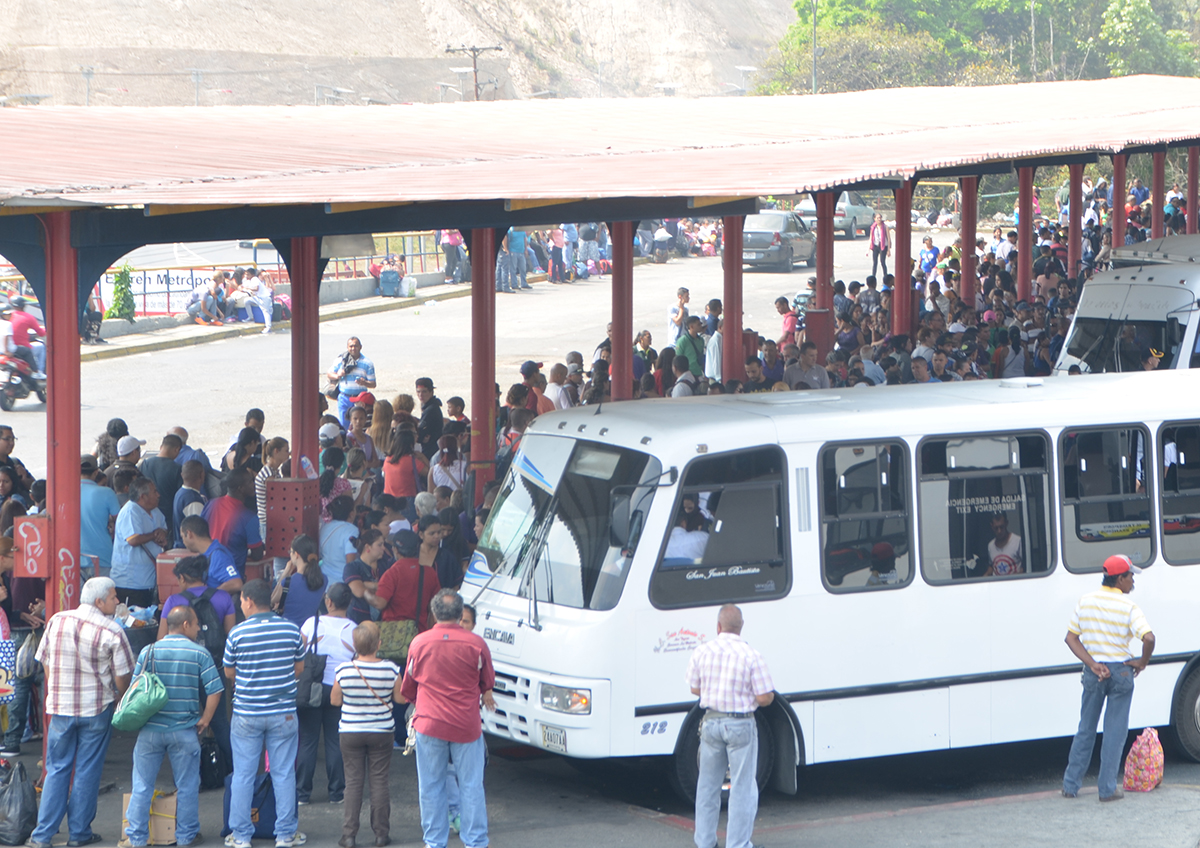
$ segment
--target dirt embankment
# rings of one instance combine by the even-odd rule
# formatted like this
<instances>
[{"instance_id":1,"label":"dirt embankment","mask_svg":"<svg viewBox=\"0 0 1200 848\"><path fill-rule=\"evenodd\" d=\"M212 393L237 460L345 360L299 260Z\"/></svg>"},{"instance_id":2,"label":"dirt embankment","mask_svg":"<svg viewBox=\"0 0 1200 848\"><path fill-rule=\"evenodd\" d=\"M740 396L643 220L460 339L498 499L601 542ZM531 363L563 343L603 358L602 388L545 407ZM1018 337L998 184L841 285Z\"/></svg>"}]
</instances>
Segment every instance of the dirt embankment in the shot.
<instances>
[{"instance_id":1,"label":"dirt embankment","mask_svg":"<svg viewBox=\"0 0 1200 848\"><path fill-rule=\"evenodd\" d=\"M573 0L256 0L88 0L0 0L0 94L49 94L55 104L138 105L311 103L318 100L354 103L459 100L459 86L471 100L471 79L450 69L471 66L470 56L444 53L447 46L501 46L503 50L480 58L480 79L484 99L541 96L651 96L670 86L681 96L727 93L753 78L736 67L758 65L795 16L790 0Z\"/></svg>"}]
</instances>

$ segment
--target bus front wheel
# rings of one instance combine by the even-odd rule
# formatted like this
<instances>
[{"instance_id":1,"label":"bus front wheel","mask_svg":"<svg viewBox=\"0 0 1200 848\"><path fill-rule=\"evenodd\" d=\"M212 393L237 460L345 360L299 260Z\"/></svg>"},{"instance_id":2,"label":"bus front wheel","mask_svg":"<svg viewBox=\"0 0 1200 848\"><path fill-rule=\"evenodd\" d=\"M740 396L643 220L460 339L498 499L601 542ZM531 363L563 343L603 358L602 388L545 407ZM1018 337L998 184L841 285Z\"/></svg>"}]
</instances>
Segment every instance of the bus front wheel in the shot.
<instances>
[{"instance_id":1,"label":"bus front wheel","mask_svg":"<svg viewBox=\"0 0 1200 848\"><path fill-rule=\"evenodd\" d=\"M1180 687L1172 713L1171 730L1179 752L1193 762L1200 762L1200 665L1196 665L1188 674Z\"/></svg>"},{"instance_id":2,"label":"bus front wheel","mask_svg":"<svg viewBox=\"0 0 1200 848\"><path fill-rule=\"evenodd\" d=\"M692 710L684 721L668 771L668 777L671 787L680 798L690 803L694 803L699 770L699 758L700 750L699 727L705 711L697 707ZM755 712L757 735L757 759L756 780L760 794L766 790L774 766L775 748L774 734L761 709ZM723 801L727 800L728 792L724 790L722 794Z\"/></svg>"}]
</instances>

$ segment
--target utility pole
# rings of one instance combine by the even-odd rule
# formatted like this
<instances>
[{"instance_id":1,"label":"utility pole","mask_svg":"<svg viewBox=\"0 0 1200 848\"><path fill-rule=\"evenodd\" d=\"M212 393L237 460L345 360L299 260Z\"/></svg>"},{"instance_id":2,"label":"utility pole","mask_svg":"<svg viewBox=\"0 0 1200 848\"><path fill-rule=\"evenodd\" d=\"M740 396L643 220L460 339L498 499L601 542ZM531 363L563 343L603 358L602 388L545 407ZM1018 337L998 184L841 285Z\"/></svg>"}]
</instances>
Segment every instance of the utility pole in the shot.
<instances>
[{"instance_id":1,"label":"utility pole","mask_svg":"<svg viewBox=\"0 0 1200 848\"><path fill-rule=\"evenodd\" d=\"M94 66L83 66L80 70L85 82L85 106L90 106L90 97L91 81L94 76Z\"/></svg>"},{"instance_id":2,"label":"utility pole","mask_svg":"<svg viewBox=\"0 0 1200 848\"><path fill-rule=\"evenodd\" d=\"M1035 82L1037 78L1036 51L1036 22L1034 0L1030 0L1031 28L1031 68L1032 78Z\"/></svg>"},{"instance_id":3,"label":"utility pole","mask_svg":"<svg viewBox=\"0 0 1200 848\"><path fill-rule=\"evenodd\" d=\"M472 66L474 81L474 97L475 101L479 101L480 97L480 88L478 72L478 59L481 54L490 51L501 52L503 48L499 46L488 46L484 47L474 46L462 46L455 48L447 46L445 53L460 53L469 54L472 58Z\"/></svg>"},{"instance_id":4,"label":"utility pole","mask_svg":"<svg viewBox=\"0 0 1200 848\"><path fill-rule=\"evenodd\" d=\"M812 42L812 94L817 94L817 20L818 0L810 0L812 8L813 27Z\"/></svg>"},{"instance_id":5,"label":"utility pole","mask_svg":"<svg viewBox=\"0 0 1200 848\"><path fill-rule=\"evenodd\" d=\"M201 87L203 75L203 70L194 68L190 70L195 89L195 94L194 105L198 107L200 104L200 99Z\"/></svg>"}]
</instances>

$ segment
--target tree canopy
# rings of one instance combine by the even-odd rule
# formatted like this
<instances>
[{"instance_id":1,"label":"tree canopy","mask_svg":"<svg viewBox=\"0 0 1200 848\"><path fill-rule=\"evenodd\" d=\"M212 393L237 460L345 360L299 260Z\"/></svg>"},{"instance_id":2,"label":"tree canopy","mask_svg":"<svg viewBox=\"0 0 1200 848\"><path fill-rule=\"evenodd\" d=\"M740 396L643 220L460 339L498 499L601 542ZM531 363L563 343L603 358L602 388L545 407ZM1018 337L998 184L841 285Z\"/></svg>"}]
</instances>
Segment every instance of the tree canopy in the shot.
<instances>
[{"instance_id":1,"label":"tree canopy","mask_svg":"<svg viewBox=\"0 0 1200 848\"><path fill-rule=\"evenodd\" d=\"M826 92L915 85L978 85L1019 81L1094 78L1142 73L1193 76L1200 70L1200 0L885 0L816 0L818 90ZM795 0L797 17L767 62L759 94L811 92L813 0Z\"/></svg>"}]
</instances>

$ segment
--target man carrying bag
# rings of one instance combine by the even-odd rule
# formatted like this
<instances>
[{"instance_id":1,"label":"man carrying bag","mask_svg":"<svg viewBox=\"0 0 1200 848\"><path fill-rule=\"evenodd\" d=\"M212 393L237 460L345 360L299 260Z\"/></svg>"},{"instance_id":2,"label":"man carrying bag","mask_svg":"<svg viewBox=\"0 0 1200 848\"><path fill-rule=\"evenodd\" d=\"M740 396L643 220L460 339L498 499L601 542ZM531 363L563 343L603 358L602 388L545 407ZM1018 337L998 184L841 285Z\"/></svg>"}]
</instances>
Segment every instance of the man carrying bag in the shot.
<instances>
[{"instance_id":1,"label":"man carrying bag","mask_svg":"<svg viewBox=\"0 0 1200 848\"><path fill-rule=\"evenodd\" d=\"M206 731L221 700L223 685L209 651L196 641L200 633L199 621L192 606L181 605L172 609L167 617L168 636L142 650L134 670L135 679L129 694L133 694L140 680L152 674L156 674L167 694L164 704L146 720L139 733L133 756L132 793L126 813L127 825L118 848L139 848L148 844L150 810L157 776L164 755L169 757L177 791L176 810L176 838L178 846L191 846L199 843L200 735ZM202 713L198 694L201 690L205 696Z\"/></svg>"}]
</instances>

